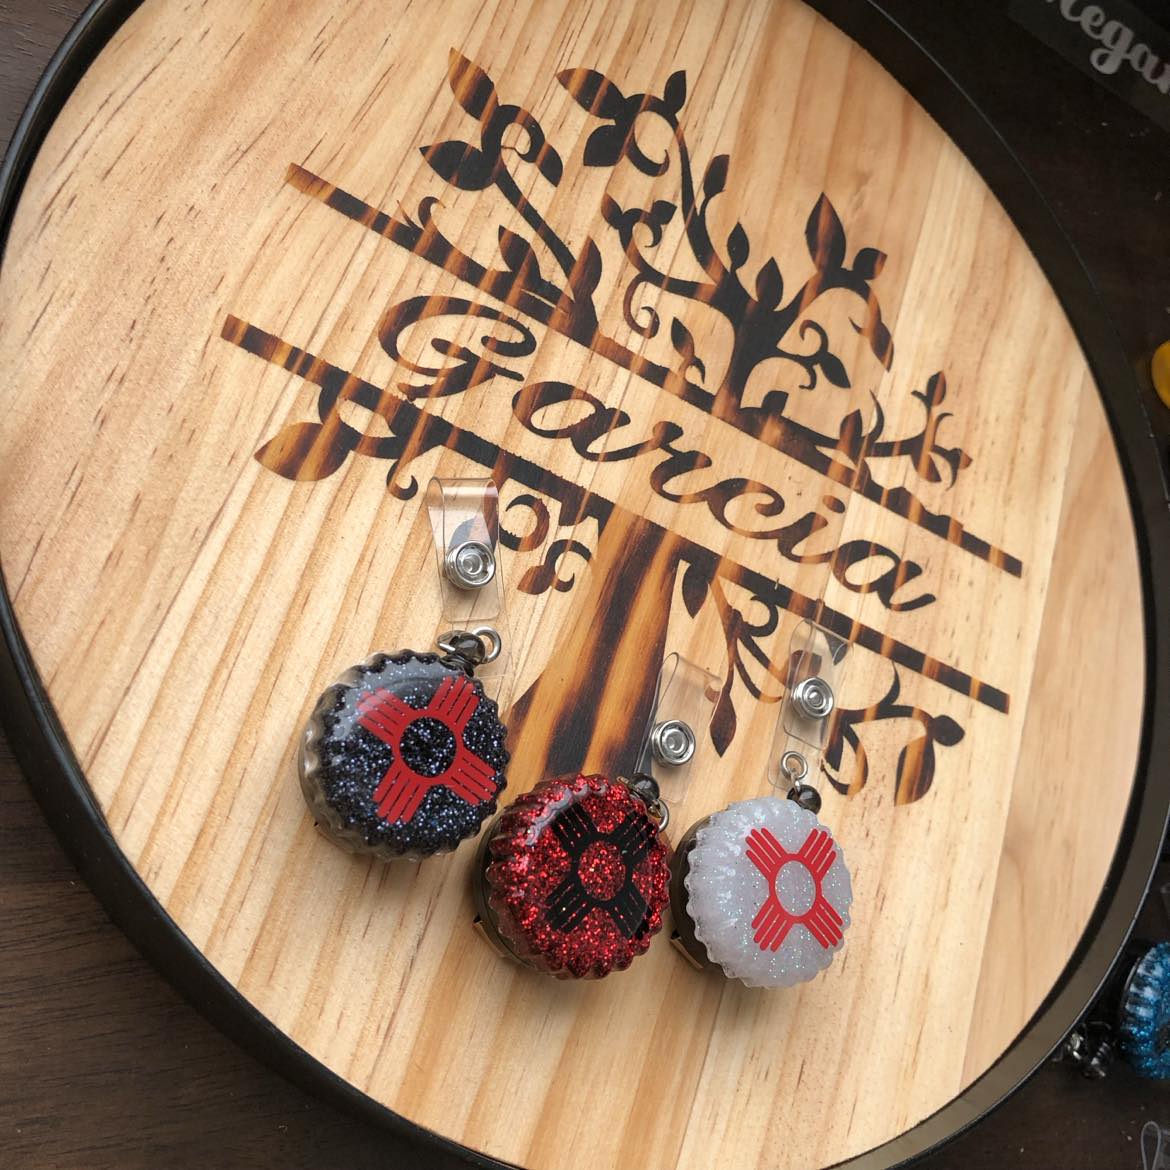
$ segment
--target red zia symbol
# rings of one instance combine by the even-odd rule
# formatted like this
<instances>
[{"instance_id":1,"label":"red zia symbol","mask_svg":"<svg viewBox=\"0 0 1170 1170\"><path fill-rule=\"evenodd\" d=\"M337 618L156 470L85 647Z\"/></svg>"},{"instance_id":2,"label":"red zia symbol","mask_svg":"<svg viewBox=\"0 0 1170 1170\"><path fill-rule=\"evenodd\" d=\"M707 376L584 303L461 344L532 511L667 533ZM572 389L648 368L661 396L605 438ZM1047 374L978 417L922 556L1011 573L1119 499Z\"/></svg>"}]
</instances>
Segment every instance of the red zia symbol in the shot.
<instances>
[{"instance_id":1,"label":"red zia symbol","mask_svg":"<svg viewBox=\"0 0 1170 1170\"><path fill-rule=\"evenodd\" d=\"M745 839L747 856L768 881L768 896L753 920L754 938L761 950L777 951L794 925L804 925L824 950L837 945L843 937L843 920L824 895L821 882L836 858L836 850L831 835L823 829L812 830L797 853L789 853L766 827L750 830ZM793 914L784 907L777 893L776 883L781 870L790 863L804 866L812 878L815 892L810 906L801 914Z\"/></svg>"},{"instance_id":2,"label":"red zia symbol","mask_svg":"<svg viewBox=\"0 0 1170 1170\"><path fill-rule=\"evenodd\" d=\"M479 705L479 697L469 679L460 676L445 676L427 706L416 709L385 688L363 694L358 704L358 724L392 748L395 757L372 795L380 817L388 821L410 821L431 788L442 785L473 806L495 796L494 769L464 746L463 732ZM439 771L419 772L406 761L428 750L438 756Z\"/></svg>"}]
</instances>

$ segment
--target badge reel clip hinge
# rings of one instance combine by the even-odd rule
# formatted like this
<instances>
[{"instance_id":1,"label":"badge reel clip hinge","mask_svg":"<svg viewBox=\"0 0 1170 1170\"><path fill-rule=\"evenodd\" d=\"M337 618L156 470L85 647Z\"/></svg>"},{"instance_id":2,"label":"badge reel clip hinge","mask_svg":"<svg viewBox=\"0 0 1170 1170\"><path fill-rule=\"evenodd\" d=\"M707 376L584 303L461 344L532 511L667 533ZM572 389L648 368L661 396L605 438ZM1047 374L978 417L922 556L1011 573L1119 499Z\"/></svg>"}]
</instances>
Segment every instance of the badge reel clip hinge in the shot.
<instances>
[{"instance_id":1,"label":"badge reel clip hinge","mask_svg":"<svg viewBox=\"0 0 1170 1170\"><path fill-rule=\"evenodd\" d=\"M472 634L490 647L489 655L477 672L487 694L503 708L508 697L505 691L509 659L504 585L499 554L499 493L492 479L444 479L436 477L428 483L425 499L432 534L440 601L440 624L435 634L438 645L449 653L461 634Z\"/></svg>"}]
</instances>

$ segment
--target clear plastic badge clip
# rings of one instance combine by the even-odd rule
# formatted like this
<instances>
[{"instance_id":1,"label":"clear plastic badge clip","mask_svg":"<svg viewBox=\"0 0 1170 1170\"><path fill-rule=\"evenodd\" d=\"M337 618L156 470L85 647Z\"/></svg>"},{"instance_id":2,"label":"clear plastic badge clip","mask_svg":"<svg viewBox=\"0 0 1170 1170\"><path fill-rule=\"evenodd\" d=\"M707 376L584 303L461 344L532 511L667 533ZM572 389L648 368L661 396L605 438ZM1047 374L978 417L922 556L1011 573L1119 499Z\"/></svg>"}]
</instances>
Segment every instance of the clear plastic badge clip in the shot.
<instances>
[{"instance_id":1,"label":"clear plastic badge clip","mask_svg":"<svg viewBox=\"0 0 1170 1170\"><path fill-rule=\"evenodd\" d=\"M768 782L786 793L796 783L810 783L814 780L845 676L844 662L849 649L849 642L805 619L794 629L789 645L788 669L781 716L777 723L768 763Z\"/></svg>"},{"instance_id":2,"label":"clear plastic badge clip","mask_svg":"<svg viewBox=\"0 0 1170 1170\"><path fill-rule=\"evenodd\" d=\"M705 734L710 724L719 687L716 676L677 653L670 653L665 658L659 673L654 704L640 748L635 773L652 777L658 786L661 800L668 808L683 801L691 780L699 737Z\"/></svg>"},{"instance_id":3,"label":"clear plastic badge clip","mask_svg":"<svg viewBox=\"0 0 1170 1170\"><path fill-rule=\"evenodd\" d=\"M497 487L490 478L446 479L435 477L429 482L425 498L432 533L441 603L439 639L453 631L470 631L499 650L476 671L488 694L505 706L504 684L510 659L510 636L507 623L504 582L499 553L499 504Z\"/></svg>"}]
</instances>

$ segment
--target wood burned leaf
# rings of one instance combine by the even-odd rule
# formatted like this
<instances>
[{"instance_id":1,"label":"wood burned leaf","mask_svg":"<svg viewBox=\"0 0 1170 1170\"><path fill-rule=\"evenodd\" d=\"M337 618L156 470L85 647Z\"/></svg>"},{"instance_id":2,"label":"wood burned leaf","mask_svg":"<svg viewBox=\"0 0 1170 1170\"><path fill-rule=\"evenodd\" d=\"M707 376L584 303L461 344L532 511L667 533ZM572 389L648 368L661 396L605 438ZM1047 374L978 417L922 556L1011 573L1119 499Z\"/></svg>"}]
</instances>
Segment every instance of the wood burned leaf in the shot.
<instances>
[{"instance_id":1,"label":"wood burned leaf","mask_svg":"<svg viewBox=\"0 0 1170 1170\"><path fill-rule=\"evenodd\" d=\"M854 261L853 272L859 277L865 280L871 280L877 277L881 272L887 259L887 255L879 250L867 247L860 249Z\"/></svg>"},{"instance_id":2,"label":"wood burned leaf","mask_svg":"<svg viewBox=\"0 0 1170 1170\"><path fill-rule=\"evenodd\" d=\"M452 47L449 56L448 78L451 90L460 106L473 117L481 120L496 101L496 92L494 84L486 72Z\"/></svg>"},{"instance_id":3,"label":"wood burned leaf","mask_svg":"<svg viewBox=\"0 0 1170 1170\"><path fill-rule=\"evenodd\" d=\"M935 769L935 754L932 737L928 734L911 740L899 753L896 772L895 805L911 804L926 795L932 785Z\"/></svg>"},{"instance_id":4,"label":"wood burned leaf","mask_svg":"<svg viewBox=\"0 0 1170 1170\"><path fill-rule=\"evenodd\" d=\"M864 442L864 422L860 409L856 409L841 419L837 448L855 462L860 455Z\"/></svg>"},{"instance_id":5,"label":"wood burned leaf","mask_svg":"<svg viewBox=\"0 0 1170 1170\"><path fill-rule=\"evenodd\" d=\"M727 248L732 270L737 270L742 267L748 258L750 250L748 237L741 223L737 223L729 234L727 241Z\"/></svg>"},{"instance_id":6,"label":"wood burned leaf","mask_svg":"<svg viewBox=\"0 0 1170 1170\"><path fill-rule=\"evenodd\" d=\"M865 335L869 341L871 350L874 355L884 368L888 370L892 364L894 349L892 337L888 328L879 317L868 327L851 319L850 324L856 333Z\"/></svg>"},{"instance_id":7,"label":"wood burned leaf","mask_svg":"<svg viewBox=\"0 0 1170 1170\"><path fill-rule=\"evenodd\" d=\"M660 239L662 230L669 224L677 209L676 204L668 200L654 200L647 214L648 222L657 229L656 236Z\"/></svg>"},{"instance_id":8,"label":"wood burned leaf","mask_svg":"<svg viewBox=\"0 0 1170 1170\"><path fill-rule=\"evenodd\" d=\"M950 482L948 487L953 487L960 473L972 464L972 457L960 448L950 448L937 445L932 448L932 457L940 459L943 465L948 469Z\"/></svg>"},{"instance_id":9,"label":"wood burned leaf","mask_svg":"<svg viewBox=\"0 0 1170 1170\"><path fill-rule=\"evenodd\" d=\"M938 483L942 482L942 477L935 463L933 458L929 456L916 465L916 470L921 477L930 483Z\"/></svg>"},{"instance_id":10,"label":"wood burned leaf","mask_svg":"<svg viewBox=\"0 0 1170 1170\"><path fill-rule=\"evenodd\" d=\"M915 391L915 396L920 398L929 410L941 404L946 399L947 387L945 372L939 371L930 377L927 381L925 391L920 393Z\"/></svg>"},{"instance_id":11,"label":"wood burned leaf","mask_svg":"<svg viewBox=\"0 0 1170 1170\"><path fill-rule=\"evenodd\" d=\"M681 110L686 98L687 90L686 75L684 70L678 70L669 77L664 88L663 99L664 104L670 112L677 115Z\"/></svg>"},{"instance_id":12,"label":"wood burned leaf","mask_svg":"<svg viewBox=\"0 0 1170 1170\"><path fill-rule=\"evenodd\" d=\"M677 212L677 205L669 200L655 200L648 209L631 208L623 209L608 195L603 195L600 208L603 219L617 231L624 247L628 247L633 240L635 228L643 224L649 229L648 238L643 246L655 247L661 242L663 231Z\"/></svg>"},{"instance_id":13,"label":"wood burned leaf","mask_svg":"<svg viewBox=\"0 0 1170 1170\"><path fill-rule=\"evenodd\" d=\"M532 283L533 278L540 279L540 272L538 259L530 242L523 237L501 226L498 231L500 252L509 269L525 278L524 283Z\"/></svg>"},{"instance_id":14,"label":"wood burned leaf","mask_svg":"<svg viewBox=\"0 0 1170 1170\"><path fill-rule=\"evenodd\" d=\"M847 719L845 712L840 710L832 717L828 740L825 746L821 765L822 771L834 789L844 795L859 791L868 781L868 761L866 753L855 730ZM853 775L849 779L842 776L843 756L847 745L853 757Z\"/></svg>"},{"instance_id":15,"label":"wood burned leaf","mask_svg":"<svg viewBox=\"0 0 1170 1170\"><path fill-rule=\"evenodd\" d=\"M331 444L322 444L319 440L324 426L320 423L302 422L286 426L271 440L255 452L254 458L267 469L287 479L297 481L317 481L328 477L340 468L351 451L357 436L349 434L350 428L344 427Z\"/></svg>"},{"instance_id":16,"label":"wood burned leaf","mask_svg":"<svg viewBox=\"0 0 1170 1170\"><path fill-rule=\"evenodd\" d=\"M894 351L893 341L889 329L880 319L873 328L870 339L872 351L884 368L889 369L892 363Z\"/></svg>"},{"instance_id":17,"label":"wood burned leaf","mask_svg":"<svg viewBox=\"0 0 1170 1170\"><path fill-rule=\"evenodd\" d=\"M965 736L965 731L954 719L946 715L932 717L930 725L930 731L935 741L942 746L948 747L957 745Z\"/></svg>"},{"instance_id":18,"label":"wood burned leaf","mask_svg":"<svg viewBox=\"0 0 1170 1170\"><path fill-rule=\"evenodd\" d=\"M600 206L601 216L614 230L622 232L626 224L627 213L609 194L603 194Z\"/></svg>"},{"instance_id":19,"label":"wood burned leaf","mask_svg":"<svg viewBox=\"0 0 1170 1170\"><path fill-rule=\"evenodd\" d=\"M592 69L577 68L564 70L556 75L559 82L587 112L606 119L615 119L622 116L626 99L622 91L602 74Z\"/></svg>"},{"instance_id":20,"label":"wood burned leaf","mask_svg":"<svg viewBox=\"0 0 1170 1170\"><path fill-rule=\"evenodd\" d=\"M843 266L846 249L846 236L840 219L826 195L822 194L817 201L806 223L805 236L810 256L819 269L837 269Z\"/></svg>"},{"instance_id":21,"label":"wood burned leaf","mask_svg":"<svg viewBox=\"0 0 1170 1170\"><path fill-rule=\"evenodd\" d=\"M712 742L720 756L724 755L735 736L737 721L735 710L729 692L725 689L721 694L713 712L710 727Z\"/></svg>"},{"instance_id":22,"label":"wood burned leaf","mask_svg":"<svg viewBox=\"0 0 1170 1170\"><path fill-rule=\"evenodd\" d=\"M712 159L705 172L702 184L704 196L709 200L721 193L725 188L728 174L729 162L729 155L721 154Z\"/></svg>"},{"instance_id":23,"label":"wood burned leaf","mask_svg":"<svg viewBox=\"0 0 1170 1170\"><path fill-rule=\"evenodd\" d=\"M552 589L557 592L569 592L575 584L575 575L563 580L558 575L554 565L545 563L528 569L517 585L519 591L532 596L538 596Z\"/></svg>"},{"instance_id":24,"label":"wood burned leaf","mask_svg":"<svg viewBox=\"0 0 1170 1170\"><path fill-rule=\"evenodd\" d=\"M820 368L830 383L841 388L849 388L851 384L844 364L833 354L827 351L820 355Z\"/></svg>"},{"instance_id":25,"label":"wood burned leaf","mask_svg":"<svg viewBox=\"0 0 1170 1170\"><path fill-rule=\"evenodd\" d=\"M695 345L693 336L689 330L678 318L673 318L671 326L671 340L674 347L683 359L680 372L685 376L692 367L698 371L701 382L706 377L705 364L695 355Z\"/></svg>"},{"instance_id":26,"label":"wood burned leaf","mask_svg":"<svg viewBox=\"0 0 1170 1170\"><path fill-rule=\"evenodd\" d=\"M683 576L681 584L681 591L684 604L690 617L696 618L706 600L710 583L709 573L696 561L688 564Z\"/></svg>"},{"instance_id":27,"label":"wood burned leaf","mask_svg":"<svg viewBox=\"0 0 1170 1170\"><path fill-rule=\"evenodd\" d=\"M621 157L625 142L625 132L621 126L614 124L606 124L593 131L586 142L583 157L584 165L594 167L614 167Z\"/></svg>"},{"instance_id":28,"label":"wood burned leaf","mask_svg":"<svg viewBox=\"0 0 1170 1170\"><path fill-rule=\"evenodd\" d=\"M569 284L575 304L591 303L592 297L600 281L602 273L602 262L599 250L592 239L587 238L569 276Z\"/></svg>"},{"instance_id":29,"label":"wood burned leaf","mask_svg":"<svg viewBox=\"0 0 1170 1170\"><path fill-rule=\"evenodd\" d=\"M559 154L552 146L546 143L538 152L536 163L538 170L547 181L553 186L558 186L563 176L563 164Z\"/></svg>"},{"instance_id":30,"label":"wood burned leaf","mask_svg":"<svg viewBox=\"0 0 1170 1170\"><path fill-rule=\"evenodd\" d=\"M465 142L454 140L422 147L420 151L427 162L439 176L461 190L474 191L483 190L493 182L494 166L482 151Z\"/></svg>"},{"instance_id":31,"label":"wood burned leaf","mask_svg":"<svg viewBox=\"0 0 1170 1170\"><path fill-rule=\"evenodd\" d=\"M517 588L528 595L541 595L551 588L558 592L569 592L573 587L576 580L575 574L567 577L561 577L558 571L558 565L562 558L570 554L578 555L587 565L592 557L592 552L587 546L578 541L570 539L564 539L553 542L550 546L542 564L529 568L519 581Z\"/></svg>"},{"instance_id":32,"label":"wood burned leaf","mask_svg":"<svg viewBox=\"0 0 1170 1170\"><path fill-rule=\"evenodd\" d=\"M532 596L540 596L556 585L557 579L554 567L546 563L542 563L527 570L521 577L516 586L519 592Z\"/></svg>"},{"instance_id":33,"label":"wood burned leaf","mask_svg":"<svg viewBox=\"0 0 1170 1170\"><path fill-rule=\"evenodd\" d=\"M775 258L771 258L760 269L756 279L756 298L762 307L768 309L775 308L779 303L783 294L783 280Z\"/></svg>"}]
</instances>

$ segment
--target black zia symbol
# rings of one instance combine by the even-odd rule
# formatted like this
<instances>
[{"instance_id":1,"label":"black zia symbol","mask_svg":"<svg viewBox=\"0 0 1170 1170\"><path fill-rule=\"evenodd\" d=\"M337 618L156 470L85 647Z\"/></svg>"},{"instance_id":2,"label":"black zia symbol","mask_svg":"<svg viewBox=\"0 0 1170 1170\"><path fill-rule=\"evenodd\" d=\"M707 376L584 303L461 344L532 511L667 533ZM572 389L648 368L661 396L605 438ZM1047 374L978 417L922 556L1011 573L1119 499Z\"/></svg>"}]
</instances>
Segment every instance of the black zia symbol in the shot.
<instances>
[{"instance_id":1,"label":"black zia symbol","mask_svg":"<svg viewBox=\"0 0 1170 1170\"><path fill-rule=\"evenodd\" d=\"M571 860L569 872L547 898L545 904L549 922L558 931L569 932L581 924L592 909L600 909L608 915L625 938L630 939L645 927L649 905L634 883L634 871L656 842L657 830L647 819L633 813L609 833L601 833L582 805L572 805L552 822L550 828Z\"/></svg>"}]
</instances>

